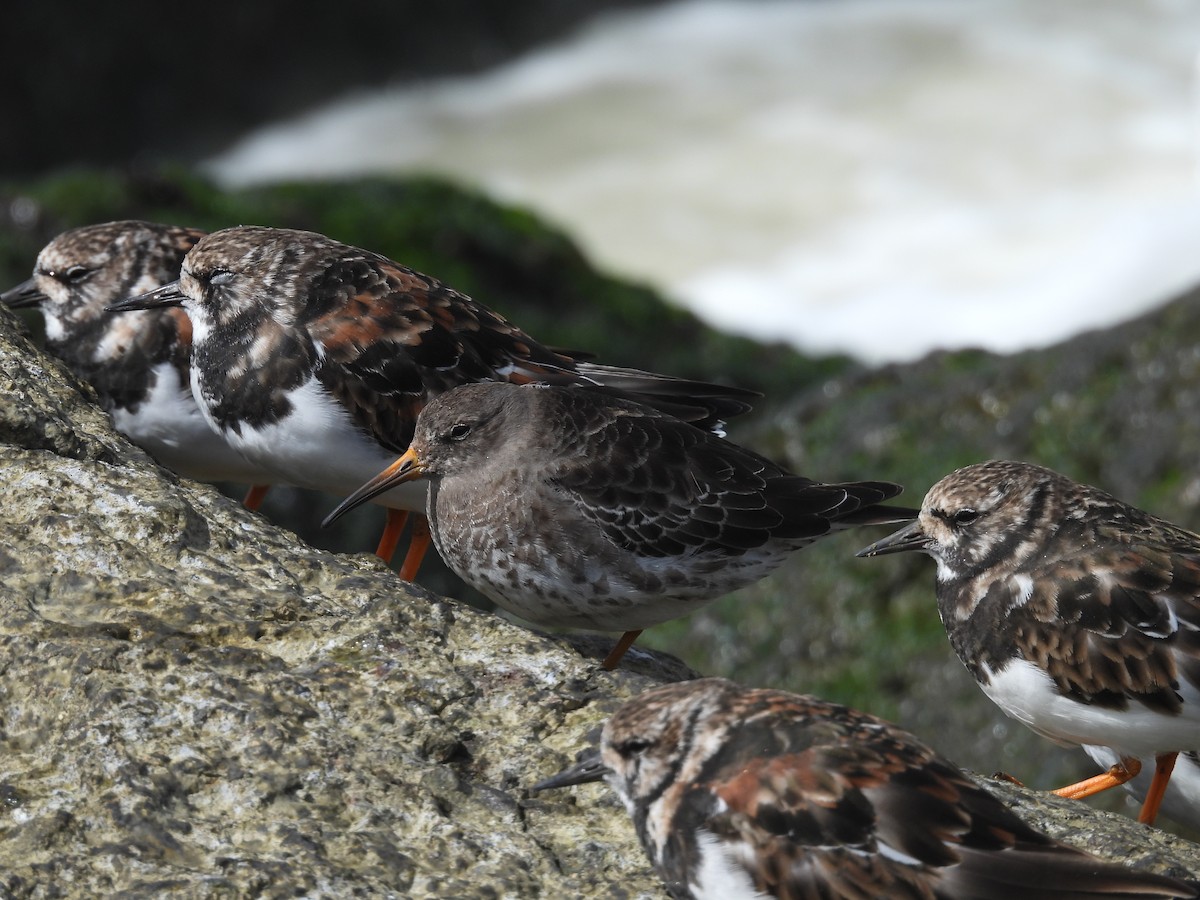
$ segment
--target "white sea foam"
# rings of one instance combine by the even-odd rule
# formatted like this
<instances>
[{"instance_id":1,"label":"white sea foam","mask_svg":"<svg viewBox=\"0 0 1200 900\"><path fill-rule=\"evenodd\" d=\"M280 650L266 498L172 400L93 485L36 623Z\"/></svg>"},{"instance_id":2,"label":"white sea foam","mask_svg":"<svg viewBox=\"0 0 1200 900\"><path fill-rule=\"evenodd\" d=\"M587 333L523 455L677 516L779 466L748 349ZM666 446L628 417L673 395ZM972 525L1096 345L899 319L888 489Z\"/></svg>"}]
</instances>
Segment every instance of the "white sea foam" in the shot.
<instances>
[{"instance_id":1,"label":"white sea foam","mask_svg":"<svg viewBox=\"0 0 1200 900\"><path fill-rule=\"evenodd\" d=\"M570 229L602 265L655 283L721 326L786 339L812 350L846 350L871 359L904 359L936 347L973 345L1005 350L1040 344L1130 316L1200 278L1200 201L1196 194L1194 70L1200 43L1200 5L1186 0L974 0L842 0L838 3L688 0L659 8L604 18L573 38L488 73L361 95L254 133L210 165L228 183L418 169L449 174L540 210Z\"/></svg>"}]
</instances>

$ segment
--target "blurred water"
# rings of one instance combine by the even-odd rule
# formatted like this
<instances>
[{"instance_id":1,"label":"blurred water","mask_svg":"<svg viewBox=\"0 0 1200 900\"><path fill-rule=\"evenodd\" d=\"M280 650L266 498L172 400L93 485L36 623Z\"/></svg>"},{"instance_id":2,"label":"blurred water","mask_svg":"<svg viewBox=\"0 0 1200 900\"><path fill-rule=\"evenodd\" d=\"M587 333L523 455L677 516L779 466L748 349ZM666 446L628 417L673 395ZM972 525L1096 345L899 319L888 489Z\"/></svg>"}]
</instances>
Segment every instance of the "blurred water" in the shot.
<instances>
[{"instance_id":1,"label":"blurred water","mask_svg":"<svg viewBox=\"0 0 1200 900\"><path fill-rule=\"evenodd\" d=\"M1194 82L1200 38L1200 3L1189 0L692 0L598 21L569 42L550 47L487 74L355 96L250 135L210 164L211 172L230 185L292 177L420 170L446 173L537 209L561 223L607 268L654 283L719 326L816 350L846 350L872 360L913 358L931 348L974 345L1003 350L1046 344L1083 329L1117 322L1200 280L1200 203L1196 189Z\"/></svg>"}]
</instances>

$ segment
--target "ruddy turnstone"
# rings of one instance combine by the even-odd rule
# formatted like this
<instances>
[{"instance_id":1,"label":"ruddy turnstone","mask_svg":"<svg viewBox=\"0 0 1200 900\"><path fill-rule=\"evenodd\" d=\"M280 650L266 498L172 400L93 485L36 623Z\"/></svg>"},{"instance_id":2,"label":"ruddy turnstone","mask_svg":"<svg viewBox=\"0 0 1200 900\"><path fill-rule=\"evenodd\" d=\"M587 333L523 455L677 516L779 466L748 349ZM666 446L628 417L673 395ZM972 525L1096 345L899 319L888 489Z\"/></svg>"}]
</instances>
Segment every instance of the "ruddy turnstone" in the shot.
<instances>
[{"instance_id":1,"label":"ruddy turnstone","mask_svg":"<svg viewBox=\"0 0 1200 900\"><path fill-rule=\"evenodd\" d=\"M490 309L434 279L381 256L310 232L247 225L215 232L201 239L184 259L179 281L111 306L119 311L182 305L193 325L192 389L211 426L244 455L289 483L345 495L382 469L409 445L418 411L433 396L462 383L496 380L597 384L638 395L712 427L748 408L753 392L582 362L547 348ZM392 491L376 501L394 510L424 510L425 487L417 484ZM417 540L400 572L411 580L428 541ZM378 554L390 558L399 519L393 517Z\"/></svg>"},{"instance_id":2,"label":"ruddy turnstone","mask_svg":"<svg viewBox=\"0 0 1200 900\"><path fill-rule=\"evenodd\" d=\"M910 520L916 511L877 505L901 492L899 485L875 481L825 485L790 473L753 452L649 407L592 391L550 386L491 383L462 386L436 398L421 412L410 447L400 459L345 500L325 522L384 491L428 479L428 513L435 545L449 568L505 610L537 624L627 632L604 665L613 668L641 629L682 615L770 573L792 552L839 528Z\"/></svg>"},{"instance_id":3,"label":"ruddy turnstone","mask_svg":"<svg viewBox=\"0 0 1200 900\"><path fill-rule=\"evenodd\" d=\"M961 468L939 481L926 494L918 520L859 552L863 557L908 550L924 551L937 561L936 593L940 615L955 651L989 697L1009 715L1056 742L1111 748L1119 760L1107 773L1057 791L1064 796L1084 797L1136 776L1140 758L1153 757L1157 764L1139 819L1153 823L1178 752L1200 747L1200 537L1051 470L1022 462L994 461Z\"/></svg>"},{"instance_id":4,"label":"ruddy turnstone","mask_svg":"<svg viewBox=\"0 0 1200 900\"><path fill-rule=\"evenodd\" d=\"M913 736L874 716L809 696L742 687L724 679L709 678L663 686L640 695L617 710L603 726L599 751L586 755L581 763L530 788L539 791L604 779L623 800L648 855L673 898L902 898L998 900L1017 898L1174 898L1198 896L1196 884L1131 870L1066 846L1027 825L1006 806Z\"/></svg>"},{"instance_id":5,"label":"ruddy turnstone","mask_svg":"<svg viewBox=\"0 0 1200 900\"><path fill-rule=\"evenodd\" d=\"M105 306L131 294L150 290L178 278L182 258L204 234L194 229L140 221L117 221L71 229L57 236L39 252L32 278L0 295L0 300L14 308L37 307L44 317L47 349L93 386L117 429L152 455L160 464L182 475L204 481L236 481L263 485L271 480L267 473L234 450L208 425L192 397L188 376L192 326L182 311L166 309L147 315L112 316Z\"/></svg>"}]
</instances>

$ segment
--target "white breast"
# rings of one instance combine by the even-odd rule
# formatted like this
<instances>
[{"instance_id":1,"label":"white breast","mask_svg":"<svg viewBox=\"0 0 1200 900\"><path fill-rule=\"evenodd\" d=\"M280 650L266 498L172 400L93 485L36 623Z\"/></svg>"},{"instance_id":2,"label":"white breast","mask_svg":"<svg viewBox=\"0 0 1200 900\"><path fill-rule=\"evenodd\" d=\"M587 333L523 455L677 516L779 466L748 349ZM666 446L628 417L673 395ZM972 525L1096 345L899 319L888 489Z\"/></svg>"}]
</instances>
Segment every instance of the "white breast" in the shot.
<instances>
[{"instance_id":1,"label":"white breast","mask_svg":"<svg viewBox=\"0 0 1200 900\"><path fill-rule=\"evenodd\" d=\"M1027 660L1014 660L999 673L989 672L990 683L982 686L986 694L1010 716L1050 739L1065 745L1078 744L1110 747L1122 754L1140 757L1171 750L1190 750L1200 746L1200 697L1191 688L1184 688L1184 711L1176 716L1156 712L1132 700L1124 711L1079 703L1059 694L1049 676Z\"/></svg>"},{"instance_id":2,"label":"white breast","mask_svg":"<svg viewBox=\"0 0 1200 900\"><path fill-rule=\"evenodd\" d=\"M700 853L700 864L691 875L689 886L696 900L769 900L769 895L756 890L746 868L738 861L735 845L718 839L708 831L698 830L697 841Z\"/></svg>"},{"instance_id":3,"label":"white breast","mask_svg":"<svg viewBox=\"0 0 1200 900\"><path fill-rule=\"evenodd\" d=\"M341 496L349 494L394 462L397 456L366 436L356 425L347 411L328 394L316 378L287 394L293 410L277 422L259 427L242 426L240 433L226 432L226 438L244 456L274 473L276 480ZM426 491L424 482L402 486L379 497L373 502L400 509L424 511Z\"/></svg>"},{"instance_id":4,"label":"white breast","mask_svg":"<svg viewBox=\"0 0 1200 900\"><path fill-rule=\"evenodd\" d=\"M150 392L135 412L118 409L111 413L115 427L132 441L142 447L162 465L181 475L203 481L231 481L247 483L270 483L273 479L265 470L246 459L212 429L195 402L192 393L181 381L174 367L161 362L151 370Z\"/></svg>"}]
</instances>

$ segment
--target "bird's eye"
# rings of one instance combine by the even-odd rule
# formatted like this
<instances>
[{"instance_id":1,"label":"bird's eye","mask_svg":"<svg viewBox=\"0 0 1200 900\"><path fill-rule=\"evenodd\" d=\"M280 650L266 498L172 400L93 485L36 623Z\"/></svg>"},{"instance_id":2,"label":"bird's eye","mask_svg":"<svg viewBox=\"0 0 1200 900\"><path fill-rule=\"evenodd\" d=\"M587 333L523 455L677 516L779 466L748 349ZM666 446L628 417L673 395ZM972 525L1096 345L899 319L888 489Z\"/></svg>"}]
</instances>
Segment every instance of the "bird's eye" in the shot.
<instances>
[{"instance_id":1,"label":"bird's eye","mask_svg":"<svg viewBox=\"0 0 1200 900\"><path fill-rule=\"evenodd\" d=\"M75 265L70 267L63 273L63 277L69 282L79 282L91 274L91 270L83 266Z\"/></svg>"},{"instance_id":2,"label":"bird's eye","mask_svg":"<svg viewBox=\"0 0 1200 900\"><path fill-rule=\"evenodd\" d=\"M639 754L646 750L651 746L651 742L644 739L632 738L615 746L615 749L624 757L629 758Z\"/></svg>"},{"instance_id":3,"label":"bird's eye","mask_svg":"<svg viewBox=\"0 0 1200 900\"><path fill-rule=\"evenodd\" d=\"M976 509L970 508L964 508L954 512L950 519L955 526L969 525L978 519L980 514Z\"/></svg>"},{"instance_id":4,"label":"bird's eye","mask_svg":"<svg viewBox=\"0 0 1200 900\"><path fill-rule=\"evenodd\" d=\"M234 273L228 270L220 269L216 269L211 272L208 278L209 284L218 286L228 284L234 279Z\"/></svg>"},{"instance_id":5,"label":"bird's eye","mask_svg":"<svg viewBox=\"0 0 1200 900\"><path fill-rule=\"evenodd\" d=\"M453 441L462 441L470 434L472 429L470 425L466 423L457 423L450 428L448 432L449 439Z\"/></svg>"}]
</instances>

